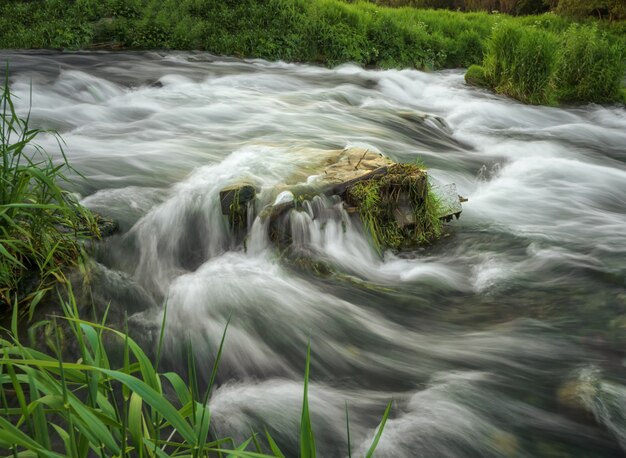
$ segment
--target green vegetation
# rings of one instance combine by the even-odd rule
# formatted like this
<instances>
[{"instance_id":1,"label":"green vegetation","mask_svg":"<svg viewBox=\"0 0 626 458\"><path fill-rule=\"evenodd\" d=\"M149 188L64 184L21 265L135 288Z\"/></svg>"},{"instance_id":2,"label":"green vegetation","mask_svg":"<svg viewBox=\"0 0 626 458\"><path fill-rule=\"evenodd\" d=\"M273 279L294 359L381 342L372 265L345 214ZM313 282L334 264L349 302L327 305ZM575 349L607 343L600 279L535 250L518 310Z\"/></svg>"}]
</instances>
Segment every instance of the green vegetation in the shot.
<instances>
[{"instance_id":1,"label":"green vegetation","mask_svg":"<svg viewBox=\"0 0 626 458\"><path fill-rule=\"evenodd\" d=\"M563 37L556 53L556 65L554 74L555 84L558 100L567 102L578 101L612 102L620 100L621 84L625 69L624 62L626 51L619 43L614 43L594 27L585 27L574 24L568 30Z\"/></svg>"},{"instance_id":2,"label":"green vegetation","mask_svg":"<svg viewBox=\"0 0 626 458\"><path fill-rule=\"evenodd\" d=\"M357 208L364 225L370 234L376 247L380 251L386 248L398 249L402 247L413 246L433 241L441 235L442 223L438 217L438 200L430 190L426 173L420 166L412 164L395 164L389 167L388 173L382 176L359 182L350 188L347 193L347 201ZM404 225L399 224L396 215L397 210L403 210L404 205L412 212L411 221Z\"/></svg>"},{"instance_id":3,"label":"green vegetation","mask_svg":"<svg viewBox=\"0 0 626 458\"><path fill-rule=\"evenodd\" d=\"M78 204L72 195L61 188L60 184L65 180L63 173L69 168L59 142L63 159L60 164L55 164L48 155L33 143L41 131L29 127L29 118L20 118L15 110L7 81L0 95L0 304L8 305L28 303L31 314L34 307L55 282L64 280L63 267L76 264L82 258L81 238L98 233L93 215L86 209Z\"/></svg>"},{"instance_id":4,"label":"green vegetation","mask_svg":"<svg viewBox=\"0 0 626 458\"><path fill-rule=\"evenodd\" d=\"M622 0L558 0L555 4L555 11L560 14L576 17L582 17L593 16L601 18L606 18L610 20L626 19L626 3Z\"/></svg>"},{"instance_id":5,"label":"green vegetation","mask_svg":"<svg viewBox=\"0 0 626 458\"><path fill-rule=\"evenodd\" d=\"M474 86L481 87L489 87L490 85L485 75L485 71L483 67L478 65L471 65L468 69L465 75L465 79L466 83Z\"/></svg>"},{"instance_id":6,"label":"green vegetation","mask_svg":"<svg viewBox=\"0 0 626 458\"><path fill-rule=\"evenodd\" d=\"M172 372L163 373L158 370L163 339L164 317L154 363L129 336L106 326L106 314L101 323L83 321L78 317L77 306L70 289L69 299L63 302L64 316L59 321L37 323L33 328L46 328L47 341L51 355L23 343L18 334L17 309L13 313L12 325L7 338L0 339L0 448L11 452L11 456L78 457L94 456L107 457L197 457L224 456L248 458L285 457L268 431L264 436L254 434L240 445L229 438L217 439L211 437L210 429L211 415L208 400L215 382L226 331L222 338L206 389L200 389L192 349L188 348L189 381ZM315 458L316 450L307 397L310 359L310 347L307 353L301 426L300 457ZM367 456L372 456L390 412L391 402L387 408ZM67 353L66 346L77 347L79 355L68 362L63 358ZM111 352L111 346L122 351Z\"/></svg>"},{"instance_id":7,"label":"green vegetation","mask_svg":"<svg viewBox=\"0 0 626 458\"><path fill-rule=\"evenodd\" d=\"M416 67L426 69L461 67L480 61L482 57L482 43L494 22L494 17L484 14L461 14L442 11L382 8L368 3L348 4L338 0L245 0L234 2L218 0L148 0L120 1L78 0L70 4L63 0L49 0L45 2L10 1L0 8L0 48L56 48L71 49L108 47L140 49L183 49L206 50L217 54L291 61L316 62L332 66L350 61L363 65L390 68Z\"/></svg>"},{"instance_id":8,"label":"green vegetation","mask_svg":"<svg viewBox=\"0 0 626 458\"><path fill-rule=\"evenodd\" d=\"M476 11L497 12L515 15L524 15L539 14L551 11L568 16L582 18L590 16L612 20L626 19L626 4L621 0L369 0L373 3L386 6L399 7L408 6L422 8L436 8L466 11Z\"/></svg>"},{"instance_id":9,"label":"green vegetation","mask_svg":"<svg viewBox=\"0 0 626 458\"><path fill-rule=\"evenodd\" d=\"M555 103L563 101L615 102L614 75L623 62L623 55L613 49L626 49L626 23L580 18L588 15L615 19L621 17L621 2L614 0L597 0L585 3L578 0L550 1L548 6L543 0L481 0L447 1L429 0L376 2L397 6L405 4L438 8L489 11L494 9L517 14L542 11L550 7L564 15L550 14L514 17L500 14L473 13L405 7L391 8L364 1L320 0L246 0L236 1L210 0L77 0L70 2L63 0L30 1L10 0L0 5L0 48L108 49L158 49L203 50L222 55L318 63L331 66L347 62L379 68L414 68L427 70L466 67L483 62L490 84L501 92L531 103ZM601 87L589 87L584 77L568 78L564 73L581 53L597 63L585 62L589 82L599 74L602 79ZM515 65L504 73L497 73L506 62ZM573 18L582 21L585 26L573 27ZM585 50L582 43L590 38L593 44ZM501 50L495 49L502 41L507 47ZM570 48L567 52L559 52L564 45ZM504 57L505 50L516 56Z\"/></svg>"},{"instance_id":10,"label":"green vegetation","mask_svg":"<svg viewBox=\"0 0 626 458\"><path fill-rule=\"evenodd\" d=\"M489 41L487 51L483 62L484 76L488 84L498 92L509 95L527 103L552 105L567 102L618 102L622 100L621 86L625 68L624 63L624 49L620 43L611 42L605 33L601 33L596 26L584 26L573 24L563 33L558 35L551 31L533 27L525 27L508 23L496 27ZM473 80L477 78L477 69L473 69L468 79Z\"/></svg>"}]
</instances>

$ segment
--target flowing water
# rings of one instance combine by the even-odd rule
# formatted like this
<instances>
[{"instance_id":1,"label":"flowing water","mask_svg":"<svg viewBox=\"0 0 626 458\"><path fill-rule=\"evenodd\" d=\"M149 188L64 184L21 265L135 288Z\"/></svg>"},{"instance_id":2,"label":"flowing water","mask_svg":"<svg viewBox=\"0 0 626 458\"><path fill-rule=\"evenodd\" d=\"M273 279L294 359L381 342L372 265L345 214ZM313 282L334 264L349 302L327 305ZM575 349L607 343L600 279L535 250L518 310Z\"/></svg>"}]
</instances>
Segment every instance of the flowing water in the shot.
<instances>
[{"instance_id":1,"label":"flowing water","mask_svg":"<svg viewBox=\"0 0 626 458\"><path fill-rule=\"evenodd\" d=\"M120 222L121 232L98 249L94 291L97 300L128 311L131 329L147 348L154 348L167 301L163 370L187 370L183 352L191 343L201 377L208 377L226 323L230 320L216 389L211 398L213 433L243 439L266 426L285 450L296 455L307 340L312 348L310 405L320 456L347 456L345 409L349 409L352 449L358 455L367 450L388 401L394 402L376 457L460 457L483 456L528 457L612 457L626 454L626 110L618 107L589 106L563 109L527 106L465 85L462 72L372 71L349 65L330 70L311 66L218 58L205 54L163 53L3 53L2 60L10 60L12 85L22 114L28 110L32 90L32 124L60 132L69 161L87 180L74 176L73 185L85 205ZM469 198L460 220L449 223L446 236L432 247L379 257L357 220L351 219L336 201L318 199L290 215L295 247L283 254L269 242L266 226L256 220L244 245L236 243L220 210L218 192L223 187L246 179L261 189L260 202L271 203L280 187L313 176L325 151L361 145L402 162L423 161L435 183L456 183L460 194ZM43 136L39 143L55 155L59 153L53 136Z\"/></svg>"}]
</instances>

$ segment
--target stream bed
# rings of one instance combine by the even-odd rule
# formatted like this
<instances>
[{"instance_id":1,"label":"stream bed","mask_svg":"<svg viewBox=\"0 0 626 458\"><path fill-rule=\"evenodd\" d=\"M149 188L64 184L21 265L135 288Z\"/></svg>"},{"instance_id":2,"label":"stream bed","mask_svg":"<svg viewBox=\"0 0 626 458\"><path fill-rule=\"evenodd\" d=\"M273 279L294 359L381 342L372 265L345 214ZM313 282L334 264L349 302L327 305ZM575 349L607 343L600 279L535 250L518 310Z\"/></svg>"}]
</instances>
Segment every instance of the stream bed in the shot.
<instances>
[{"instance_id":1,"label":"stream bed","mask_svg":"<svg viewBox=\"0 0 626 458\"><path fill-rule=\"evenodd\" d=\"M184 350L191 344L200 376L206 383L226 324L230 319L216 388L211 397L213 434L242 440L266 427L290 457L297 454L307 341L311 343L310 407L319 456L347 456L346 404L350 414L350 436L355 457L365 454L388 402L395 402L375 456L390 457L617 457L626 455L626 109L615 106L532 107L465 85L462 72L377 71L346 65L335 68L223 58L201 53L3 52L0 59L10 63L10 80L20 114L31 109L31 125L58 131L64 142L63 149L75 171L70 183L85 205L119 222L120 233L102 242L95 255L94 298L119 314L128 313L130 330L145 348L155 348L167 303L162 371L187 371ZM461 218L447 224L445 237L434 245L409 252L378 254L359 223L332 200L318 200L290 217L295 244L289 254L280 251L268 240L266 227L256 221L244 245L236 243L220 210L218 190L243 180L257 185L268 204L282 185L312 175L324 151L359 146L383 153L398 162L423 162L434 184L456 183L459 193L467 198ZM61 157L55 136L41 136L38 143L51 154Z\"/></svg>"}]
</instances>

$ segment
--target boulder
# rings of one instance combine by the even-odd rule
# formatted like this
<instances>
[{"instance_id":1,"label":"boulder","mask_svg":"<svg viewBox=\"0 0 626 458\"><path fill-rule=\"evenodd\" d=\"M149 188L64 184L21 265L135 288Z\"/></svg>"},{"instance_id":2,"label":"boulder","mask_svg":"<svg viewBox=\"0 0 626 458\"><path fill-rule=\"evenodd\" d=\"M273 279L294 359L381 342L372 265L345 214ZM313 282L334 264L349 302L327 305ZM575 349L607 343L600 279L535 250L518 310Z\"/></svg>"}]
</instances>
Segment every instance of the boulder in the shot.
<instances>
[{"instance_id":1,"label":"boulder","mask_svg":"<svg viewBox=\"0 0 626 458\"><path fill-rule=\"evenodd\" d=\"M297 183L290 187L277 189L278 196L273 204L266 206L258 215L263 219L269 219L270 238L281 245L288 243L291 239L288 215L290 211L298 209L302 202L317 196L338 196L343 202L348 214L360 217L378 249L392 248L397 249L433 242L441 235L441 225L454 217L458 218L462 211L461 203L463 199L458 195L455 184L435 188L429 184L427 172L420 165L396 163L380 154L365 148L354 147L323 153L319 173L309 176L305 183ZM222 214L229 216L232 228L239 229L249 227L247 205L256 198L256 190L252 184L242 183L223 188L220 192Z\"/></svg>"}]
</instances>

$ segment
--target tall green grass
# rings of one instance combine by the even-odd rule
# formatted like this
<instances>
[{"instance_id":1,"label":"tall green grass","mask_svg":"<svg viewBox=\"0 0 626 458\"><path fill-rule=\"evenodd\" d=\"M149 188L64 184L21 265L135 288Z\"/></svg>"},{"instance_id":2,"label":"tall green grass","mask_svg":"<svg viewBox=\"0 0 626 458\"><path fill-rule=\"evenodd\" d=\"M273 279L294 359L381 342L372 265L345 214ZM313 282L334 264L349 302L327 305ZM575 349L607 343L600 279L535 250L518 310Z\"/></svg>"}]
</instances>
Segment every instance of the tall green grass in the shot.
<instances>
[{"instance_id":1,"label":"tall green grass","mask_svg":"<svg viewBox=\"0 0 626 458\"><path fill-rule=\"evenodd\" d=\"M496 27L489 41L483 64L484 81L498 92L508 95L528 103L551 105L570 102L622 102L621 88L625 69L625 49L619 42L612 42L606 33L599 30L596 25L588 26L573 24L563 33L559 34L537 27L522 26L506 22ZM481 79L477 69L473 67L471 78L474 82Z\"/></svg>"},{"instance_id":2,"label":"tall green grass","mask_svg":"<svg viewBox=\"0 0 626 458\"><path fill-rule=\"evenodd\" d=\"M588 101L601 102L614 102L620 100L623 79L625 68L626 48L617 43L612 42L606 34L599 31L596 26L586 27L574 24L567 30L562 39L556 55L556 66L554 75L557 97L560 101L569 102Z\"/></svg>"},{"instance_id":3,"label":"tall green grass","mask_svg":"<svg viewBox=\"0 0 626 458\"><path fill-rule=\"evenodd\" d=\"M530 103L556 103L560 101L610 101L615 98L609 89L617 69L618 49L626 49L626 21L605 22L592 19L578 19L586 27L572 28L573 19L553 14L517 17L501 14L473 13L405 7L390 8L363 1L321 0L79 0L72 2L53 0L30 2L12 0L0 5L0 48L57 48L62 49L105 48L203 50L222 55L317 63L332 66L347 62L379 68L414 68L426 70L465 67L481 63L487 54L486 71L495 72L489 81L502 92ZM574 65L582 53L586 56L583 62L590 82L599 74L604 83L591 87L580 76L574 81L568 75L568 66ZM497 73L496 65L513 63L507 74ZM592 43L583 50L585 39Z\"/></svg>"},{"instance_id":4,"label":"tall green grass","mask_svg":"<svg viewBox=\"0 0 626 458\"><path fill-rule=\"evenodd\" d=\"M494 24L502 19L483 13L464 14L448 11L382 7L365 2L348 3L338 0L242 0L238 1L206 0L105 0L79 0L69 3L63 0L48 0L44 2L11 1L0 7L0 48L54 48L73 49L116 45L137 49L194 49L235 56L320 63L334 65L350 61L385 68L406 67L429 68L444 68L468 66L481 60L485 40Z\"/></svg>"},{"instance_id":5,"label":"tall green grass","mask_svg":"<svg viewBox=\"0 0 626 458\"><path fill-rule=\"evenodd\" d=\"M226 333L225 328L207 388L200 390L193 356L189 358L188 380L173 372L159 372L165 315L154 361L126 334L106 326L106 313L101 323L87 322L78 317L78 308L70 289L69 300L63 301L64 316L55 319L66 324L61 326L55 321L36 324L37 327L48 326L50 354L24 344L18 329L17 310L13 314L12 325L7 338L0 338L0 449L6 450L14 456L75 457L97 456L102 457L224 457L261 458L270 456L285 457L278 445L267 431L264 435L253 434L242 443L236 443L230 438L215 438L210 434L211 416L208 400L215 382ZM306 358L300 441L300 457L311 458L316 457L316 445L309 411L308 394L310 346ZM366 457L372 457L378 443L391 408L389 403ZM79 357L67 362L65 348L70 342L78 349ZM111 355L105 342L110 346L115 340L122 356L117 358Z\"/></svg>"},{"instance_id":6,"label":"tall green grass","mask_svg":"<svg viewBox=\"0 0 626 458\"><path fill-rule=\"evenodd\" d=\"M73 196L62 189L61 185L65 180L64 174L69 168L60 142L61 161L57 163L34 143L42 131L29 127L29 115L24 118L17 114L7 80L0 92L0 304L11 305L27 302L31 314L34 307L44 294L55 282L64 280L63 267L77 263L82 257L80 239L88 234L97 233L97 228L93 217L89 211L77 203Z\"/></svg>"},{"instance_id":7,"label":"tall green grass","mask_svg":"<svg viewBox=\"0 0 626 458\"><path fill-rule=\"evenodd\" d=\"M553 34L536 28L528 28L504 24L495 29L490 39L484 63L485 74L489 82L494 86L497 91L511 96L527 103L538 104L556 104L552 76L555 70L557 39Z\"/></svg>"}]
</instances>

